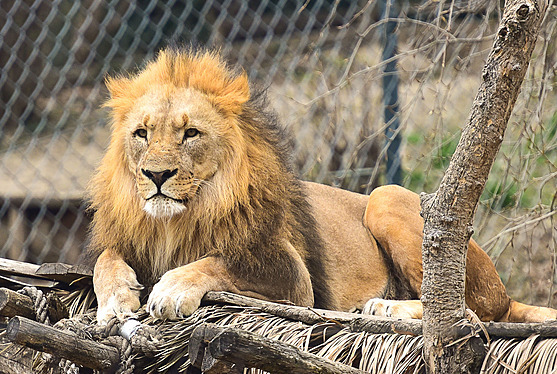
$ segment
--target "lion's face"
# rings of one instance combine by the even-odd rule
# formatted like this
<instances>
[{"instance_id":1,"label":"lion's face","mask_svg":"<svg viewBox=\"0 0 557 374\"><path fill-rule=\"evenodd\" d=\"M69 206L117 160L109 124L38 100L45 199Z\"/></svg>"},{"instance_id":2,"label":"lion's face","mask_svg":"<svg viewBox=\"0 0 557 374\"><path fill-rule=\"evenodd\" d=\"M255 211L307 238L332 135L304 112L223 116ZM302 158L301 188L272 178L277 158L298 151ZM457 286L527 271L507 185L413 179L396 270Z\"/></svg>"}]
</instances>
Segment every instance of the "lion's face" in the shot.
<instances>
[{"instance_id":1,"label":"lion's face","mask_svg":"<svg viewBox=\"0 0 557 374\"><path fill-rule=\"evenodd\" d=\"M160 86L151 88L146 94L139 98L127 118L125 127L126 135L125 151L129 168L134 177L138 195L145 211L154 217L171 217L184 211L205 189L210 190L214 186L220 170L233 167L230 163L230 159L234 158L234 149L228 140L233 134L235 127L231 119L221 114L207 99L204 94L192 89Z\"/></svg>"}]
</instances>

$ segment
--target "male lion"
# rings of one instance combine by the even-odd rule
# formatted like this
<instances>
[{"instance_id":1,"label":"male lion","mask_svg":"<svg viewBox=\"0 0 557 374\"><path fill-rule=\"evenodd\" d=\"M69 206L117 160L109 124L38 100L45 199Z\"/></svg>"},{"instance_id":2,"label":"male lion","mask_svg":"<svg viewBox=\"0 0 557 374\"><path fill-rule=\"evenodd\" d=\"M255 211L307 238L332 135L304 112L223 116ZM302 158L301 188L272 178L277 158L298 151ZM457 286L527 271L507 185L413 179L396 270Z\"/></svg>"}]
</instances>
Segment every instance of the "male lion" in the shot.
<instances>
[{"instance_id":1,"label":"male lion","mask_svg":"<svg viewBox=\"0 0 557 374\"><path fill-rule=\"evenodd\" d=\"M110 145L92 181L90 191L94 214L89 252L98 257L94 270L94 287L98 302L97 320L102 323L114 316L123 317L139 309L142 285L152 287L147 304L148 311L156 318L176 319L194 313L206 291L227 291L268 300L288 300L298 305L344 310L362 309L370 313L402 317L421 318L422 308L419 301L389 301L373 299L419 299L422 279L421 250L423 223L417 194L396 186L380 187L368 196L297 180L290 164L291 139L267 108L264 94L250 90L246 74L230 69L216 53L168 48L136 75L107 79L111 96L106 104L111 110L113 124ZM466 302L483 320L518 321L540 321L557 317L557 310L521 304L509 299L491 260L472 240L468 250Z\"/></svg>"}]
</instances>

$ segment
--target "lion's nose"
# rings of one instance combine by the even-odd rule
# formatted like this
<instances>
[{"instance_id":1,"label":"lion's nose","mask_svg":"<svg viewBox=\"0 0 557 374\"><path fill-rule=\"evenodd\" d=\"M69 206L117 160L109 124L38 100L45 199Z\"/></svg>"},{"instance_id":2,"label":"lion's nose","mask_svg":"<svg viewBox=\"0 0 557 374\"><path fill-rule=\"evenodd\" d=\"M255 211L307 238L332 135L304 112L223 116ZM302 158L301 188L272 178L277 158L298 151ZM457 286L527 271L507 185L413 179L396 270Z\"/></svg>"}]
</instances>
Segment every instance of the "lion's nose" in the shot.
<instances>
[{"instance_id":1,"label":"lion's nose","mask_svg":"<svg viewBox=\"0 0 557 374\"><path fill-rule=\"evenodd\" d=\"M158 189L162 188L161 187L166 181L177 173L178 169L170 170L165 170L158 172L142 169L141 168L142 173L147 177L154 182Z\"/></svg>"}]
</instances>

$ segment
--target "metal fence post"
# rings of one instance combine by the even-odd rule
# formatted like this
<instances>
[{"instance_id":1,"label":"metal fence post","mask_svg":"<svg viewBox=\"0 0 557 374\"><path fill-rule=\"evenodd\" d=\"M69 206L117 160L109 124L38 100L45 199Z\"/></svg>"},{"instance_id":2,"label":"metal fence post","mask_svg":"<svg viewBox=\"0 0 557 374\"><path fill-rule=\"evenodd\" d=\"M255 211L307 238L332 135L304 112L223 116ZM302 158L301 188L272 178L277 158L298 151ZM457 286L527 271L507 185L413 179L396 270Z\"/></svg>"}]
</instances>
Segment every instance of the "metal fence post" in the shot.
<instances>
[{"instance_id":1,"label":"metal fence post","mask_svg":"<svg viewBox=\"0 0 557 374\"><path fill-rule=\"evenodd\" d=\"M387 125L384 134L385 134L387 151L386 154L386 184L402 184L402 177L400 151L401 138L400 133L399 105L398 100L399 75L398 75L396 54L397 52L397 37L395 30L398 22L390 20L397 16L396 6L393 0L382 0L381 4L382 8L382 15L383 19L387 20L383 27L384 33L384 45L382 59L385 64L383 78L382 77L383 89L384 121Z\"/></svg>"}]
</instances>

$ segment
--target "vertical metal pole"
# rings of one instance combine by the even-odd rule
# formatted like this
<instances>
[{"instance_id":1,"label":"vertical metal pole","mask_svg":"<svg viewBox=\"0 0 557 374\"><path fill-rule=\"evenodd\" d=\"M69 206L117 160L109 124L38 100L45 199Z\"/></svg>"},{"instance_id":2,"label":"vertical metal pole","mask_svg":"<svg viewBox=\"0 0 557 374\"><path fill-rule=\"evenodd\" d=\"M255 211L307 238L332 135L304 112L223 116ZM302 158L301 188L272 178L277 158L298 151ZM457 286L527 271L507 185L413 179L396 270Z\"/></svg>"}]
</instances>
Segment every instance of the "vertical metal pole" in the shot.
<instances>
[{"instance_id":1,"label":"vertical metal pole","mask_svg":"<svg viewBox=\"0 0 557 374\"><path fill-rule=\"evenodd\" d=\"M399 112L398 95L399 77L395 58L397 51L397 36L395 33L397 22L391 21L387 21L383 28L384 32L384 47L382 57L382 61L388 61L385 66L383 77L383 91L384 119L387 126L385 130L385 134L387 151L386 154L386 184L401 184L402 180L400 150L399 150L401 142ZM381 0L383 19L395 18L398 14L394 0Z\"/></svg>"}]
</instances>

